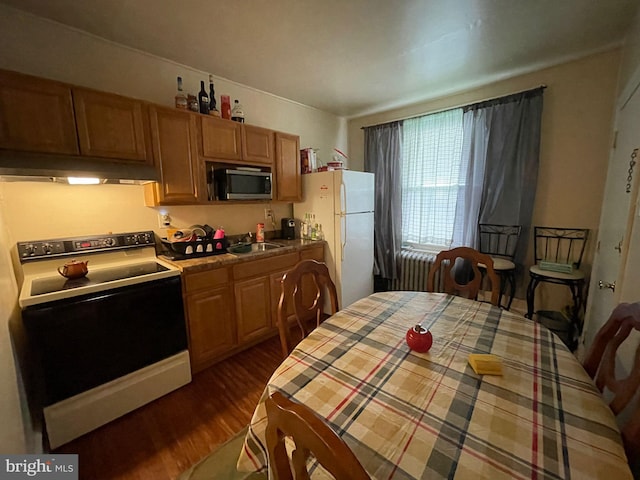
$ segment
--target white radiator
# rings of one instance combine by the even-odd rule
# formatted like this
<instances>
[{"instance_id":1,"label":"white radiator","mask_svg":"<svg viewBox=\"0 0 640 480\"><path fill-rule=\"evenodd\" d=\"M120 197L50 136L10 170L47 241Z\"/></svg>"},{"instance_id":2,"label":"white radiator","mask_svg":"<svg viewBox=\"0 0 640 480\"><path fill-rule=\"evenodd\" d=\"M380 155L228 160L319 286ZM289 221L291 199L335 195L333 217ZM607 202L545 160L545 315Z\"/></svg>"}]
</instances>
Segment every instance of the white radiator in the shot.
<instances>
[{"instance_id":1,"label":"white radiator","mask_svg":"<svg viewBox=\"0 0 640 480\"><path fill-rule=\"evenodd\" d=\"M391 286L392 290L418 291L426 291L428 274L435 258L434 254L412 250L403 250L397 254L396 261L399 265L399 277L393 280Z\"/></svg>"}]
</instances>

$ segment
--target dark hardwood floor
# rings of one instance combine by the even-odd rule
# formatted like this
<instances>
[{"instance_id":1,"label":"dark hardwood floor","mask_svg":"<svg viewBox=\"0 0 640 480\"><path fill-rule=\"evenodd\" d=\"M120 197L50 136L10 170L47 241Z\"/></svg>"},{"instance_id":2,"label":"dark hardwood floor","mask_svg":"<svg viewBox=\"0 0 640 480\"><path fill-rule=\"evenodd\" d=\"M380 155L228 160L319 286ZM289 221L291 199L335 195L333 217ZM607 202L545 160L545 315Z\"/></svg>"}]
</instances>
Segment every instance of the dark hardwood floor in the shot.
<instances>
[{"instance_id":1,"label":"dark hardwood floor","mask_svg":"<svg viewBox=\"0 0 640 480\"><path fill-rule=\"evenodd\" d=\"M273 338L236 355L195 375L191 383L57 449L56 453L79 453L79 470L81 479L92 480L172 480L247 425L270 376L282 360L279 337Z\"/></svg>"}]
</instances>

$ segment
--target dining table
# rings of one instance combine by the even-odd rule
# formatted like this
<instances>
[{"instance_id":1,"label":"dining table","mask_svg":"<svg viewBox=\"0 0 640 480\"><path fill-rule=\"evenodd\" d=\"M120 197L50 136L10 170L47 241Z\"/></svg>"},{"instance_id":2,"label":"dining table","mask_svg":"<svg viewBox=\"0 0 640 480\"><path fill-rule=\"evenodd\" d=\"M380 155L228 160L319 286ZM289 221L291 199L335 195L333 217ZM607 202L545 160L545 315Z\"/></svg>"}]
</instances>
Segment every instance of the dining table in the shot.
<instances>
[{"instance_id":1,"label":"dining table","mask_svg":"<svg viewBox=\"0 0 640 480\"><path fill-rule=\"evenodd\" d=\"M487 303L440 293L395 291L370 294L329 317L302 340L272 375L254 412L237 463L238 471L269 471L265 439L267 418L264 400L277 391L314 411L346 442L372 479L632 479L616 419L581 364L556 335L539 323ZM477 374L469 363L469 354L495 354L502 366L502 375ZM431 332L434 341L425 354L410 350L406 340L407 331L418 324ZM331 478L313 458L308 466L311 479Z\"/></svg>"}]
</instances>

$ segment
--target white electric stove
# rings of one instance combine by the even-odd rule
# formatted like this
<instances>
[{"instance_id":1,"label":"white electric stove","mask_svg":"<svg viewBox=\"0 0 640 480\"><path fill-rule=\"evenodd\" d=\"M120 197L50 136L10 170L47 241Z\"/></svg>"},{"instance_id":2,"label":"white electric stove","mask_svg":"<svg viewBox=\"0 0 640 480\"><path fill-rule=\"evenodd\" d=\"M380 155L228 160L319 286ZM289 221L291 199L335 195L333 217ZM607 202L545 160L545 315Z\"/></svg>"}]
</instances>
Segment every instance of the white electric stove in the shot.
<instances>
[{"instance_id":1,"label":"white electric stove","mask_svg":"<svg viewBox=\"0 0 640 480\"><path fill-rule=\"evenodd\" d=\"M53 449L191 381L191 377L179 269L156 258L154 233L150 231L127 233L19 242L17 248L22 268L23 278L19 301L29 346L28 358L32 359L38 382L33 400L43 411L49 445ZM87 262L88 274L79 278L66 278L60 274L65 264L74 260Z\"/></svg>"}]
</instances>

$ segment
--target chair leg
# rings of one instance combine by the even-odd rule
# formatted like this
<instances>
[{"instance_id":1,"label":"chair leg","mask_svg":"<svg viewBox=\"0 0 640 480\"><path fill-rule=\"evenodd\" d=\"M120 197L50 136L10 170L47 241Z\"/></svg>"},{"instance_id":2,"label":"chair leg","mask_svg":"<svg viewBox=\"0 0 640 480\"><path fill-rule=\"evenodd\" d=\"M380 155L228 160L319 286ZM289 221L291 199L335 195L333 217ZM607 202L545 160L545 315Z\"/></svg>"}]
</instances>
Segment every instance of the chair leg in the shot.
<instances>
[{"instance_id":1,"label":"chair leg","mask_svg":"<svg viewBox=\"0 0 640 480\"><path fill-rule=\"evenodd\" d=\"M580 320L580 314L582 307L582 299L583 281L579 281L574 283L570 283L569 286L572 295L573 305L572 317L571 320L575 327L578 335L580 335L582 331L582 326Z\"/></svg>"},{"instance_id":2,"label":"chair leg","mask_svg":"<svg viewBox=\"0 0 640 480\"><path fill-rule=\"evenodd\" d=\"M539 282L532 276L530 280L529 284L527 288L527 313L524 317L531 319L533 318L534 308L534 304L535 290Z\"/></svg>"},{"instance_id":3,"label":"chair leg","mask_svg":"<svg viewBox=\"0 0 640 480\"><path fill-rule=\"evenodd\" d=\"M499 296L498 304L502 309L502 298L506 290L506 283L508 279L508 273L503 271L499 271L497 272L498 274L500 279L500 283Z\"/></svg>"},{"instance_id":4,"label":"chair leg","mask_svg":"<svg viewBox=\"0 0 640 480\"><path fill-rule=\"evenodd\" d=\"M508 272L508 277L510 284L511 289L510 292L510 296L506 309L510 310L513 299L514 299L516 287L515 284L515 270L512 270Z\"/></svg>"}]
</instances>

